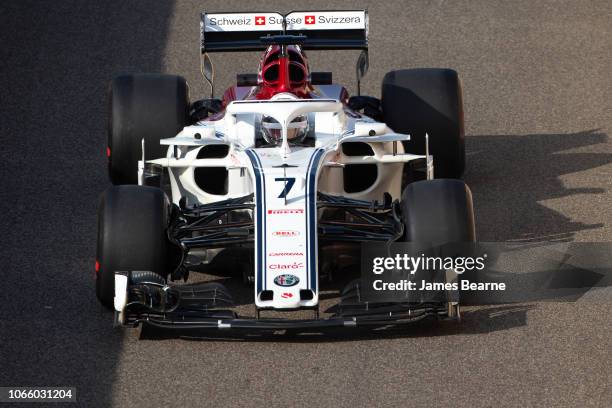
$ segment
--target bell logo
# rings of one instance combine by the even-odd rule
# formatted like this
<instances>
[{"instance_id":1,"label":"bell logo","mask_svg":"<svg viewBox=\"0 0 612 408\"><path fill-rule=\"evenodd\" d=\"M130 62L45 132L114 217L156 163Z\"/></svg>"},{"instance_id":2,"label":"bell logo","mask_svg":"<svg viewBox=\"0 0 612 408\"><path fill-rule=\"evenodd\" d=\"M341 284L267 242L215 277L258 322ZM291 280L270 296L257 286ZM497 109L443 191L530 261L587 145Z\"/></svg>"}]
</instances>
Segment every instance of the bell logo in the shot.
<instances>
[{"instance_id":1,"label":"bell logo","mask_svg":"<svg viewBox=\"0 0 612 408\"><path fill-rule=\"evenodd\" d=\"M305 22L308 26L309 25L315 24L316 20L314 15L307 15L309 16L305 16Z\"/></svg>"},{"instance_id":2,"label":"bell logo","mask_svg":"<svg viewBox=\"0 0 612 408\"><path fill-rule=\"evenodd\" d=\"M266 17L264 16L256 16L255 19L255 25L265 25L266 23Z\"/></svg>"}]
</instances>

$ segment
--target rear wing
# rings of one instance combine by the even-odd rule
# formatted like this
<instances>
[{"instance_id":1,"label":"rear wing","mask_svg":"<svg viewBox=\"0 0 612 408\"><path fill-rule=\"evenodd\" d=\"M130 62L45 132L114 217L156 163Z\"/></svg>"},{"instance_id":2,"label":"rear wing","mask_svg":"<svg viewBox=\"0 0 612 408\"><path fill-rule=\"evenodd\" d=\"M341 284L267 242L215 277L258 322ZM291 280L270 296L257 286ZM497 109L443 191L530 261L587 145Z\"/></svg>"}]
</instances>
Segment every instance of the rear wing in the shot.
<instances>
[{"instance_id":1,"label":"rear wing","mask_svg":"<svg viewBox=\"0 0 612 408\"><path fill-rule=\"evenodd\" d=\"M242 12L210 13L202 12L200 26L201 73L211 89L211 98L214 98L214 69L208 53L218 52L257 51L264 50L273 41L279 41L279 35L286 41L292 40L292 35L304 50L361 50L356 69L357 79L357 94L360 95L360 81L367 71L369 63L368 54L368 37L369 23L367 10L353 10L335 11L293 11L285 15L274 12Z\"/></svg>"},{"instance_id":2,"label":"rear wing","mask_svg":"<svg viewBox=\"0 0 612 408\"><path fill-rule=\"evenodd\" d=\"M306 50L323 50L356 49L367 50L368 44L368 15L367 10L350 10L345 11L294 11L284 15L273 12L259 12L201 13L200 33L201 53L232 51L256 51L265 49L266 45L261 41L261 37L284 34L291 35L300 35L305 37L301 44L302 48Z\"/></svg>"}]
</instances>

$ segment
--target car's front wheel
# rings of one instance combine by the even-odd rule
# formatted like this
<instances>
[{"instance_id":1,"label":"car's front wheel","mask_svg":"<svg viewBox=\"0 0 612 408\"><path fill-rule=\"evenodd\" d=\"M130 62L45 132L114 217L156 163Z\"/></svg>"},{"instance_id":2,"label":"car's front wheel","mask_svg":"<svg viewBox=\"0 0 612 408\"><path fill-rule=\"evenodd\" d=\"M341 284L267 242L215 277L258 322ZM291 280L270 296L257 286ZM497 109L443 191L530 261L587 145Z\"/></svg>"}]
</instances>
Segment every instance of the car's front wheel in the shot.
<instances>
[{"instance_id":1,"label":"car's front wheel","mask_svg":"<svg viewBox=\"0 0 612 408\"><path fill-rule=\"evenodd\" d=\"M404 234L401 241L410 242L415 246L411 249L417 251L414 256L419 256L424 252L428 252L445 260L447 256L457 257L457 248L462 256L470 256L471 249L461 244L475 242L476 237L473 211L472 196L470 190L463 181L452 179L436 179L411 183L404 190L401 203L404 226ZM421 294L428 300L447 303L449 317L459 320L459 290L448 290L435 295L427 294ZM431 282L446 283L452 283L457 281L458 276L455 272L448 270L438 270L432 271L426 270L421 277ZM454 244L460 244L456 248Z\"/></svg>"},{"instance_id":2,"label":"car's front wheel","mask_svg":"<svg viewBox=\"0 0 612 408\"><path fill-rule=\"evenodd\" d=\"M434 245L442 245L447 243L468 242L475 242L475 230L472 197L471 191L463 181L451 179L435 179L411 183L403 191L401 204L404 222L404 241L430 243Z\"/></svg>"},{"instance_id":3,"label":"car's front wheel","mask_svg":"<svg viewBox=\"0 0 612 408\"><path fill-rule=\"evenodd\" d=\"M115 271L149 271L159 276L162 280L169 273L172 266L173 252L166 233L168 225L170 205L164 192L160 189L152 187L127 185L110 187L102 194L98 215L98 235L96 265L96 292L98 300L106 307L113 308Z\"/></svg>"}]
</instances>

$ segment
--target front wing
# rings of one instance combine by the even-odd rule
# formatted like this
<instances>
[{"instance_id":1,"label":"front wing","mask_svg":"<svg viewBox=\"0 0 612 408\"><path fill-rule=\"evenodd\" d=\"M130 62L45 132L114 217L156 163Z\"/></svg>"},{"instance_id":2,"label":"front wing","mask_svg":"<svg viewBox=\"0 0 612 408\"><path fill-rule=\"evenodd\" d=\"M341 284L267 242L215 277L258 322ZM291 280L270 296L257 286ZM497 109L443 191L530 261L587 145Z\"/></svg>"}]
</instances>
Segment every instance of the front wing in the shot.
<instances>
[{"instance_id":1,"label":"front wing","mask_svg":"<svg viewBox=\"0 0 612 408\"><path fill-rule=\"evenodd\" d=\"M413 323L428 317L441 319L458 318L458 314L453 312L449 303L390 303L368 304L360 299L358 287L353 282L342 291L340 303L328 317L320 317L317 309L313 309L313 318L307 319L263 318L258 314L251 317L241 316L233 310L233 299L225 287L218 283L200 283L181 285L170 285L160 280L132 282L131 272L120 271L115 273L115 305L117 325L136 327L142 324L163 328L180 329L205 329L258 331L263 330L321 330L335 328L377 327Z\"/></svg>"}]
</instances>

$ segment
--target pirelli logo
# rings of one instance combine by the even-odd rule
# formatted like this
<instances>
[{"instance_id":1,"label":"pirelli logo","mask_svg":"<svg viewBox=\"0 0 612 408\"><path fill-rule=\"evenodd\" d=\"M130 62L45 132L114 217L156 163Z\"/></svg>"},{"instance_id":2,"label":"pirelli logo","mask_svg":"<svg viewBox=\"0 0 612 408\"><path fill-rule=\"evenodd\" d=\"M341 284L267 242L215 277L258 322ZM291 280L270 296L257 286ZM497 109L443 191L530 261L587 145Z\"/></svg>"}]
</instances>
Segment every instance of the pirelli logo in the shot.
<instances>
[{"instance_id":1,"label":"pirelli logo","mask_svg":"<svg viewBox=\"0 0 612 408\"><path fill-rule=\"evenodd\" d=\"M267 210L267 213L270 214L304 214L304 209L279 209L275 210Z\"/></svg>"}]
</instances>

